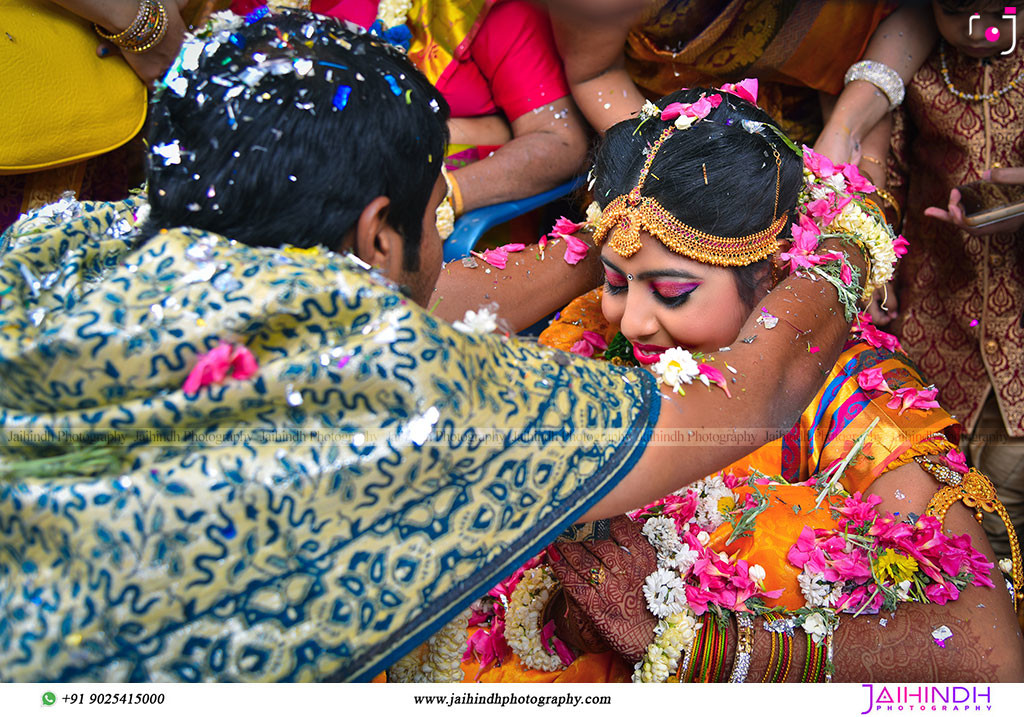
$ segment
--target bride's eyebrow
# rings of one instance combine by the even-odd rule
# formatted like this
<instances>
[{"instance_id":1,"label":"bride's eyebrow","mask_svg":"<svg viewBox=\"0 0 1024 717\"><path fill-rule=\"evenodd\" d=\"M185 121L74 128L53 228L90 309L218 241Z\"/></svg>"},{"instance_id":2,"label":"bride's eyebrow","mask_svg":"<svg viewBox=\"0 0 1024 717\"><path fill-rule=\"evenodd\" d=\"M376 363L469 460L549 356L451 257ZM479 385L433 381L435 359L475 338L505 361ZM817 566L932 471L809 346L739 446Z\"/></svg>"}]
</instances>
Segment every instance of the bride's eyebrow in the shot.
<instances>
[{"instance_id":1,"label":"bride's eyebrow","mask_svg":"<svg viewBox=\"0 0 1024 717\"><path fill-rule=\"evenodd\" d=\"M616 266L610 261L601 256L601 262L608 268L624 276L626 273Z\"/></svg>"},{"instance_id":2,"label":"bride's eyebrow","mask_svg":"<svg viewBox=\"0 0 1024 717\"><path fill-rule=\"evenodd\" d=\"M697 276L688 272L682 270L666 269L664 270L658 270L641 272L635 277L639 280L647 280L664 277L669 277L687 279L697 281L703 281L702 277Z\"/></svg>"}]
</instances>

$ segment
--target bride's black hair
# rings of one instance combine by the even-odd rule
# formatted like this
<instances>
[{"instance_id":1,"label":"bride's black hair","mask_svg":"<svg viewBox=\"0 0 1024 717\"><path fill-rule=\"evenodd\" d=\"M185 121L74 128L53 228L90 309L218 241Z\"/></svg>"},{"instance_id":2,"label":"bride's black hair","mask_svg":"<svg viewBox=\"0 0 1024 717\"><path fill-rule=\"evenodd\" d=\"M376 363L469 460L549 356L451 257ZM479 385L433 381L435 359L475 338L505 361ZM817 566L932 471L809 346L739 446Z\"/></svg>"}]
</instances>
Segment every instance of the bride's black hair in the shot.
<instances>
[{"instance_id":1,"label":"bride's black hair","mask_svg":"<svg viewBox=\"0 0 1024 717\"><path fill-rule=\"evenodd\" d=\"M773 222L775 208L776 162L773 149L780 154L778 213L788 215L792 222L802 181L803 161L772 128L776 122L756 106L732 94L709 88L692 88L670 94L654 103L662 110L673 102L694 103L703 95L720 95L723 102L706 117L683 130L677 130L659 149L642 188L642 195L656 199L665 210L690 227L718 236L742 236L762 231ZM655 117L640 124L639 118L623 121L610 128L595 153L593 196L602 208L618 196L626 194L635 186L646 159L646 151L671 123ZM736 269L737 284L742 298L752 306L756 287L768 269L767 260ZM788 223L780 234L780 239L791 235Z\"/></svg>"}]
</instances>

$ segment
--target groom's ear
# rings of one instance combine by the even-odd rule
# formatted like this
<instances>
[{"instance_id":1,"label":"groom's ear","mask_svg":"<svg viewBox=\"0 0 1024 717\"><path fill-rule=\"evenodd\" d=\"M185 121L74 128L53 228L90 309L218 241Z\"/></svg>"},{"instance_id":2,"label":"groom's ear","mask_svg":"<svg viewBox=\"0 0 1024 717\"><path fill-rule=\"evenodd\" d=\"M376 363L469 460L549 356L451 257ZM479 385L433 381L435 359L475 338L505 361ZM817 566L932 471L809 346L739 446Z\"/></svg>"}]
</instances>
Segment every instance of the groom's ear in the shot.
<instances>
[{"instance_id":1,"label":"groom's ear","mask_svg":"<svg viewBox=\"0 0 1024 717\"><path fill-rule=\"evenodd\" d=\"M388 223L391 201L388 197L380 196L370 202L359 215L352 241L354 251L360 259L381 271L391 279L397 281L402 274L404 251L404 237Z\"/></svg>"}]
</instances>

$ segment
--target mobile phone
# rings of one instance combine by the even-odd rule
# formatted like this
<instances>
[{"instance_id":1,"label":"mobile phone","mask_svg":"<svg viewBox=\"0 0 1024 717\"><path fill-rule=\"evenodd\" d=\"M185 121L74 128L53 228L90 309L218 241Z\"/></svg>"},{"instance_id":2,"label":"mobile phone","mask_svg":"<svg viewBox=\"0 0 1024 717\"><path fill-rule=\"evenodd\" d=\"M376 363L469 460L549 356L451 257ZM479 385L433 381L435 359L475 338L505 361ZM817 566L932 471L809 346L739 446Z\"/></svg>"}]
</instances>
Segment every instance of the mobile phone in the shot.
<instances>
[{"instance_id":1,"label":"mobile phone","mask_svg":"<svg viewBox=\"0 0 1024 717\"><path fill-rule=\"evenodd\" d=\"M1013 185L1005 185L982 181L977 181L958 187L965 212L964 222L971 227L982 227L1024 215L1024 188Z\"/></svg>"}]
</instances>

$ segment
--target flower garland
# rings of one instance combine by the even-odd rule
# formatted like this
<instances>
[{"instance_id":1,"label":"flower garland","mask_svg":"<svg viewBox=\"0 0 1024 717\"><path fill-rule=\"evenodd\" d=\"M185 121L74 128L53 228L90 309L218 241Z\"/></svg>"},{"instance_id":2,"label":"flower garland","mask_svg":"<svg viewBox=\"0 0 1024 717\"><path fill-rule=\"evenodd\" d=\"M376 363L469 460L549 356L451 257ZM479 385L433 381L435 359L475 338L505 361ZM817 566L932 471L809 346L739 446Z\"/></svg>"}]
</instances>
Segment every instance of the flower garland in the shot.
<instances>
[{"instance_id":1,"label":"flower garland","mask_svg":"<svg viewBox=\"0 0 1024 717\"><path fill-rule=\"evenodd\" d=\"M696 621L691 612L682 611L661 619L655 629L655 639L648 647L643 659L635 665L632 681L636 683L664 683L677 669L683 654L692 646L696 633Z\"/></svg>"},{"instance_id":2,"label":"flower garland","mask_svg":"<svg viewBox=\"0 0 1024 717\"><path fill-rule=\"evenodd\" d=\"M881 516L875 508L882 500L877 496L862 497L858 492L831 507L839 517L839 526L833 530L804 528L788 555L789 562L802 569L799 582L808 608L829 608L858 615L864 612L875 614L881 610L894 611L900 601L943 604L958 597L968 584L994 587L987 574L993 566L972 544L968 535L945 535L938 519L931 516L918 517L910 523L890 513Z\"/></svg>"},{"instance_id":3,"label":"flower garland","mask_svg":"<svg viewBox=\"0 0 1024 717\"><path fill-rule=\"evenodd\" d=\"M780 257L790 262L791 272L803 271L820 276L834 285L838 290L849 321L856 312L854 307L858 301L869 299L876 289L883 287L893 276L898 259L907 252L907 241L901 236L897 236L885 221L883 213L865 197L876 189L853 164L835 164L805 145L802 150L804 165L804 184L798 196L799 221L793 228L793 246ZM816 253L820 239L836 237L861 249L869 261L868 275L864 291L859 294L852 288L859 283L859 273L841 252Z\"/></svg>"},{"instance_id":4,"label":"flower garland","mask_svg":"<svg viewBox=\"0 0 1024 717\"><path fill-rule=\"evenodd\" d=\"M838 624L840 611L855 614L895 609L900 601L943 603L956 599L967 584L992 585L987 573L993 566L971 544L969 536L945 536L937 518L925 517L908 522L892 514L880 515L876 509L882 498L848 494L836 480L862 449L868 430L855 444L848 455L806 484L820 490L820 497L831 496L828 508L839 520L837 529L804 528L786 558L802 571L797 580L806 605L772 624L779 629L802 628L816 644L826 643ZM677 668L681 653L692 644L695 614L744 612L777 617L776 611L765 608L763 599L781 596L781 590L768 591L764 589L765 568L709 549L709 533L728 521L734 528L727 543L754 530L757 516L768 507L772 485L785 483L780 477L769 477L755 471L745 480L728 473L711 476L630 515L643 523L642 531L656 551L658 568L645 580L644 593L649 610L660 620L645 658L635 666L634 681L664 681ZM956 470L964 463L959 452L950 451L944 462ZM753 489L742 497L735 490L741 484Z\"/></svg>"},{"instance_id":5,"label":"flower garland","mask_svg":"<svg viewBox=\"0 0 1024 717\"><path fill-rule=\"evenodd\" d=\"M467 609L443 627L421 646L395 663L388 671L389 681L406 683L438 683L461 682L463 678L461 662L467 638L467 625L472 610Z\"/></svg>"},{"instance_id":6,"label":"flower garland","mask_svg":"<svg viewBox=\"0 0 1024 717\"><path fill-rule=\"evenodd\" d=\"M552 641L554 628L553 622L541 627L543 610L560 585L547 565L525 570L511 595L506 611L504 635L509 646L527 667L549 672L557 670L572 662L571 656L562 650L564 643Z\"/></svg>"}]
</instances>

